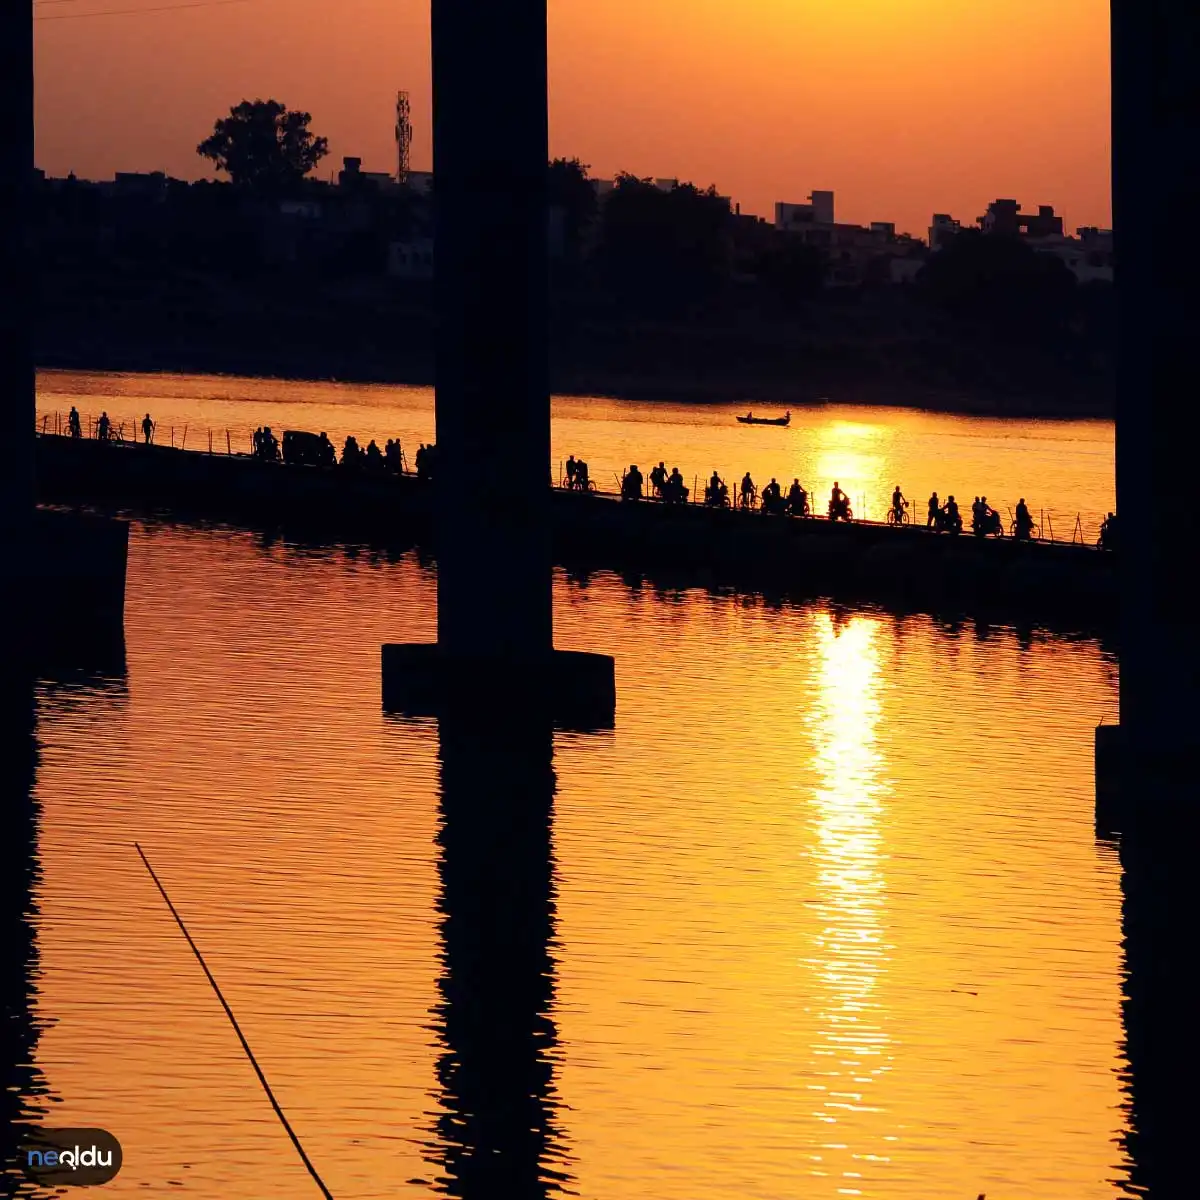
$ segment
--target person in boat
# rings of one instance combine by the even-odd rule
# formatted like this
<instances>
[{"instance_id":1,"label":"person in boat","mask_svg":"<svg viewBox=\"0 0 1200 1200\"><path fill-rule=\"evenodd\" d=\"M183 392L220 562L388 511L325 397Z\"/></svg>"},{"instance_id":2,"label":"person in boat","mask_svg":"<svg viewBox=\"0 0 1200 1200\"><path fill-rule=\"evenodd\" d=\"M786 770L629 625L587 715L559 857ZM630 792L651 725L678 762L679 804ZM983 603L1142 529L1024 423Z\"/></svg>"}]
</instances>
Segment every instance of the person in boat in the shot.
<instances>
[{"instance_id":1,"label":"person in boat","mask_svg":"<svg viewBox=\"0 0 1200 1200\"><path fill-rule=\"evenodd\" d=\"M832 519L848 519L850 510L849 498L840 488L839 482L835 481L831 490L829 505L829 514Z\"/></svg>"},{"instance_id":2,"label":"person in boat","mask_svg":"<svg viewBox=\"0 0 1200 1200\"><path fill-rule=\"evenodd\" d=\"M99 440L103 442L109 441L111 434L111 422L105 410L97 421L97 435Z\"/></svg>"},{"instance_id":3,"label":"person in boat","mask_svg":"<svg viewBox=\"0 0 1200 1200\"><path fill-rule=\"evenodd\" d=\"M942 510L942 527L952 533L959 533L962 529L962 521L959 509L954 496L950 494Z\"/></svg>"},{"instance_id":4,"label":"person in boat","mask_svg":"<svg viewBox=\"0 0 1200 1200\"><path fill-rule=\"evenodd\" d=\"M740 484L740 503L743 508L752 508L754 504L757 489L748 470L743 477Z\"/></svg>"},{"instance_id":5,"label":"person in boat","mask_svg":"<svg viewBox=\"0 0 1200 1200\"><path fill-rule=\"evenodd\" d=\"M1115 550L1117 545L1117 518L1115 513L1109 512L1100 527L1100 535L1097 543L1100 548L1106 550Z\"/></svg>"},{"instance_id":6,"label":"person in boat","mask_svg":"<svg viewBox=\"0 0 1200 1200\"><path fill-rule=\"evenodd\" d=\"M145 444L149 445L152 440L155 425L148 411L145 415L141 424Z\"/></svg>"},{"instance_id":7,"label":"person in boat","mask_svg":"<svg viewBox=\"0 0 1200 1200\"><path fill-rule=\"evenodd\" d=\"M75 406L72 406L68 418L68 425L69 433L72 438L80 438L82 434L80 414Z\"/></svg>"},{"instance_id":8,"label":"person in boat","mask_svg":"<svg viewBox=\"0 0 1200 1200\"><path fill-rule=\"evenodd\" d=\"M1026 541L1030 540L1034 524L1024 497L1020 498L1016 507L1013 528L1014 535L1017 540Z\"/></svg>"},{"instance_id":9,"label":"person in boat","mask_svg":"<svg viewBox=\"0 0 1200 1200\"><path fill-rule=\"evenodd\" d=\"M793 516L809 516L808 494L799 482L798 478L794 478L793 482L789 489L787 500L789 510Z\"/></svg>"},{"instance_id":10,"label":"person in boat","mask_svg":"<svg viewBox=\"0 0 1200 1200\"><path fill-rule=\"evenodd\" d=\"M658 465L651 470L650 475L650 481L652 489L655 495L662 496L664 487L668 479L668 474L665 467L665 463L661 461Z\"/></svg>"},{"instance_id":11,"label":"person in boat","mask_svg":"<svg viewBox=\"0 0 1200 1200\"><path fill-rule=\"evenodd\" d=\"M572 453L565 462L565 470L566 486L568 490L574 489L575 483L577 465L575 457Z\"/></svg>"},{"instance_id":12,"label":"person in boat","mask_svg":"<svg viewBox=\"0 0 1200 1200\"><path fill-rule=\"evenodd\" d=\"M897 484L894 488L891 502L895 523L900 525L903 521L904 513L908 506L908 501L903 495L900 485Z\"/></svg>"},{"instance_id":13,"label":"person in boat","mask_svg":"<svg viewBox=\"0 0 1200 1200\"><path fill-rule=\"evenodd\" d=\"M746 415L746 420L753 420L753 411L748 411Z\"/></svg>"},{"instance_id":14,"label":"person in boat","mask_svg":"<svg viewBox=\"0 0 1200 1200\"><path fill-rule=\"evenodd\" d=\"M622 482L622 499L641 500L643 492L644 477L635 463L631 465Z\"/></svg>"},{"instance_id":15,"label":"person in boat","mask_svg":"<svg viewBox=\"0 0 1200 1200\"><path fill-rule=\"evenodd\" d=\"M937 493L935 490L931 495L928 502L927 524L927 528L935 528L938 526L941 509L941 504Z\"/></svg>"}]
</instances>

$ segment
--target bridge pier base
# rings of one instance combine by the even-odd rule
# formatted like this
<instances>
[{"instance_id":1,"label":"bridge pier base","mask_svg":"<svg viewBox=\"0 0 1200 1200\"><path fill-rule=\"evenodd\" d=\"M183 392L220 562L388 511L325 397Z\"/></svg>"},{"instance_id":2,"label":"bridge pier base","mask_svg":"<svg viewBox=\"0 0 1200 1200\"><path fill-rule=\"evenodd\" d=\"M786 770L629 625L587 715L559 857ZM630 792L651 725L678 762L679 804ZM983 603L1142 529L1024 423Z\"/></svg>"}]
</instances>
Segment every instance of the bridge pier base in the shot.
<instances>
[{"instance_id":1,"label":"bridge pier base","mask_svg":"<svg viewBox=\"0 0 1200 1200\"><path fill-rule=\"evenodd\" d=\"M384 710L411 716L444 716L448 711L487 714L510 714L514 706L548 719L557 728L584 731L613 727L616 701L614 658L603 654L555 650L538 660L519 660L474 655L456 656L448 654L437 644L385 644L382 649L382 685Z\"/></svg>"}]
</instances>

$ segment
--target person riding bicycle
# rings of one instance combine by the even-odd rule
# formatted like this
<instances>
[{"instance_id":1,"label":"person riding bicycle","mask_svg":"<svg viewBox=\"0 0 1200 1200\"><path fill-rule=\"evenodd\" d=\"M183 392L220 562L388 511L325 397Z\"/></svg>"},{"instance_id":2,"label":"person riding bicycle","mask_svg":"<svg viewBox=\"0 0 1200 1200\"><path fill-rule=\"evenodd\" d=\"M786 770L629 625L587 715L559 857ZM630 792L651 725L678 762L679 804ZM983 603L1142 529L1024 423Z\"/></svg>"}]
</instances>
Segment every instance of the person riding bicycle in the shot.
<instances>
[{"instance_id":1,"label":"person riding bicycle","mask_svg":"<svg viewBox=\"0 0 1200 1200\"><path fill-rule=\"evenodd\" d=\"M585 492L589 490L589 471L588 464L580 458L576 460L575 467L574 485L578 489Z\"/></svg>"},{"instance_id":2,"label":"person riding bicycle","mask_svg":"<svg viewBox=\"0 0 1200 1200\"><path fill-rule=\"evenodd\" d=\"M662 496L664 487L667 481L668 477L664 462L660 461L658 465L652 469L649 476L653 491L657 495Z\"/></svg>"},{"instance_id":3,"label":"person riding bicycle","mask_svg":"<svg viewBox=\"0 0 1200 1200\"><path fill-rule=\"evenodd\" d=\"M899 485L896 485L892 495L891 510L894 515L894 520L897 525L903 523L904 513L908 506L908 502L904 496Z\"/></svg>"},{"instance_id":4,"label":"person riding bicycle","mask_svg":"<svg viewBox=\"0 0 1200 1200\"><path fill-rule=\"evenodd\" d=\"M149 413L147 411L142 422L142 430L144 437L144 443L148 446L151 442L154 429L154 423Z\"/></svg>"},{"instance_id":5,"label":"person riding bicycle","mask_svg":"<svg viewBox=\"0 0 1200 1200\"><path fill-rule=\"evenodd\" d=\"M622 482L622 499L640 500L642 497L644 479L636 464L632 464Z\"/></svg>"},{"instance_id":6,"label":"person riding bicycle","mask_svg":"<svg viewBox=\"0 0 1200 1200\"><path fill-rule=\"evenodd\" d=\"M76 407L72 405L68 418L68 425L69 433L72 438L78 438L82 437L81 420L80 415Z\"/></svg>"},{"instance_id":7,"label":"person riding bicycle","mask_svg":"<svg viewBox=\"0 0 1200 1200\"><path fill-rule=\"evenodd\" d=\"M1117 542L1117 518L1115 513L1110 512L1101 524L1098 545L1101 549L1115 550Z\"/></svg>"},{"instance_id":8,"label":"person riding bicycle","mask_svg":"<svg viewBox=\"0 0 1200 1200\"><path fill-rule=\"evenodd\" d=\"M97 435L99 440L103 442L109 441L111 433L111 422L105 410L97 421Z\"/></svg>"},{"instance_id":9,"label":"person riding bicycle","mask_svg":"<svg viewBox=\"0 0 1200 1200\"><path fill-rule=\"evenodd\" d=\"M741 481L740 487L741 503L743 508L748 508L753 506L756 489L749 471L747 471Z\"/></svg>"},{"instance_id":10,"label":"person riding bicycle","mask_svg":"<svg viewBox=\"0 0 1200 1200\"><path fill-rule=\"evenodd\" d=\"M715 469L705 487L705 504L714 507L723 507L728 501L728 487Z\"/></svg>"},{"instance_id":11,"label":"person riding bicycle","mask_svg":"<svg viewBox=\"0 0 1200 1200\"><path fill-rule=\"evenodd\" d=\"M566 486L569 491L574 488L577 465L576 461L572 453L567 459L565 465Z\"/></svg>"},{"instance_id":12,"label":"person riding bicycle","mask_svg":"<svg viewBox=\"0 0 1200 1200\"><path fill-rule=\"evenodd\" d=\"M928 502L927 524L927 528L937 528L941 511L941 504L937 493L935 490L931 495Z\"/></svg>"},{"instance_id":13,"label":"person riding bicycle","mask_svg":"<svg viewBox=\"0 0 1200 1200\"><path fill-rule=\"evenodd\" d=\"M849 519L850 507L849 498L840 488L839 482L835 481L831 490L829 505L829 515L831 519Z\"/></svg>"},{"instance_id":14,"label":"person riding bicycle","mask_svg":"<svg viewBox=\"0 0 1200 1200\"><path fill-rule=\"evenodd\" d=\"M787 500L789 511L795 516L808 516L808 496L806 491L799 482L798 478L794 478L793 482L789 489Z\"/></svg>"}]
</instances>

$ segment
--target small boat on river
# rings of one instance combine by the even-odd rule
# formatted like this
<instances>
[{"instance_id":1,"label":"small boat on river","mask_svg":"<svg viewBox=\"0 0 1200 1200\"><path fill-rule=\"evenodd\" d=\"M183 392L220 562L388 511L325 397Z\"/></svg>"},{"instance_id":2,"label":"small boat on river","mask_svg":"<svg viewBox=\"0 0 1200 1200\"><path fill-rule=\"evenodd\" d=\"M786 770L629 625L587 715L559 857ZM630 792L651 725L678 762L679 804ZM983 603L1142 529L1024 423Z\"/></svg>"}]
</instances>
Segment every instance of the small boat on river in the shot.
<instances>
[{"instance_id":1,"label":"small boat on river","mask_svg":"<svg viewBox=\"0 0 1200 1200\"><path fill-rule=\"evenodd\" d=\"M737 416L737 422L744 424L778 426L785 427L790 424L790 409L784 416L775 418L755 417L751 411L744 416Z\"/></svg>"}]
</instances>

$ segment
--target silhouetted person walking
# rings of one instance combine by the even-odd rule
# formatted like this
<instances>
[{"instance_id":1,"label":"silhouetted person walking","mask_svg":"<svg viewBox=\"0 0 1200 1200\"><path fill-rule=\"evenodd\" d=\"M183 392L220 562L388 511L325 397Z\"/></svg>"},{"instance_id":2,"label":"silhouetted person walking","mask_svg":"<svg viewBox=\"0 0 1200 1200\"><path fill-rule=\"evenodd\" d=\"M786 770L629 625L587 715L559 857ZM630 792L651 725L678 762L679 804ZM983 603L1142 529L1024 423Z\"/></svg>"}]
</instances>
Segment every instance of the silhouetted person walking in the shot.
<instances>
[{"instance_id":1,"label":"silhouetted person walking","mask_svg":"<svg viewBox=\"0 0 1200 1200\"><path fill-rule=\"evenodd\" d=\"M80 438L82 434L80 414L75 406L72 406L68 418L68 426L70 437L75 438Z\"/></svg>"},{"instance_id":2,"label":"silhouetted person walking","mask_svg":"<svg viewBox=\"0 0 1200 1200\"><path fill-rule=\"evenodd\" d=\"M144 444L149 445L152 441L155 424L152 420L150 415L147 411L142 422L142 430L144 437Z\"/></svg>"}]
</instances>

